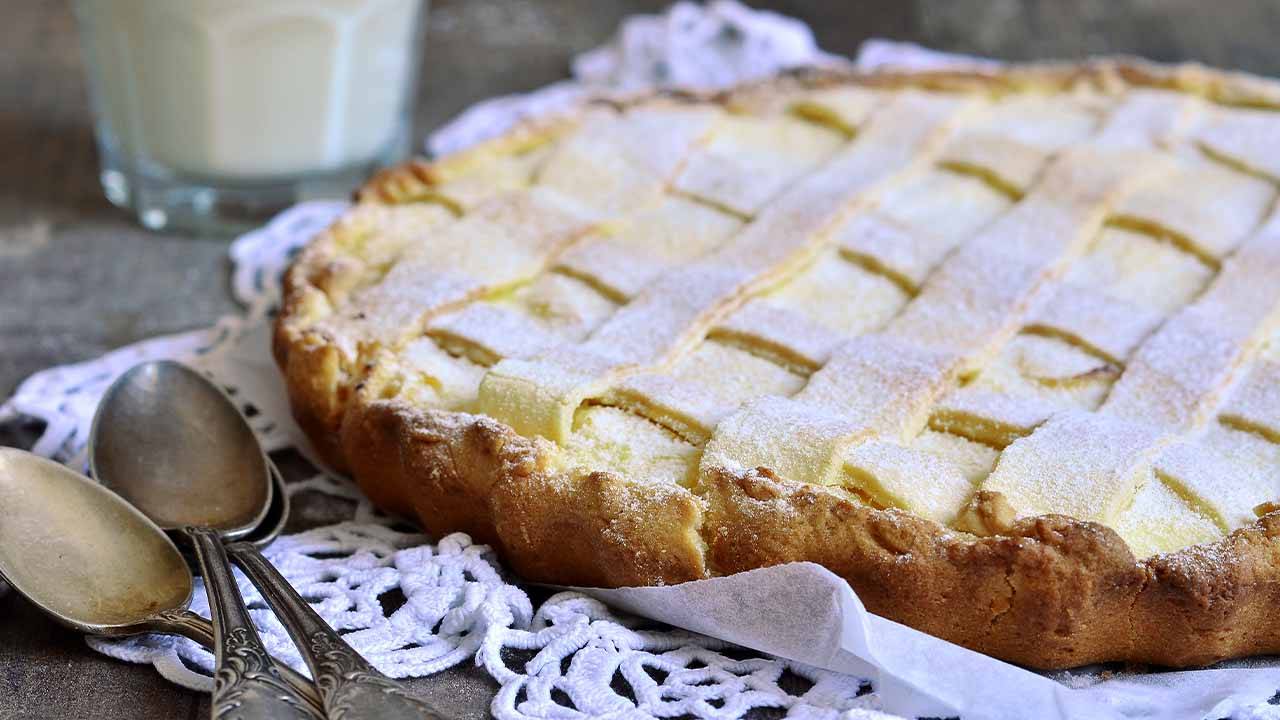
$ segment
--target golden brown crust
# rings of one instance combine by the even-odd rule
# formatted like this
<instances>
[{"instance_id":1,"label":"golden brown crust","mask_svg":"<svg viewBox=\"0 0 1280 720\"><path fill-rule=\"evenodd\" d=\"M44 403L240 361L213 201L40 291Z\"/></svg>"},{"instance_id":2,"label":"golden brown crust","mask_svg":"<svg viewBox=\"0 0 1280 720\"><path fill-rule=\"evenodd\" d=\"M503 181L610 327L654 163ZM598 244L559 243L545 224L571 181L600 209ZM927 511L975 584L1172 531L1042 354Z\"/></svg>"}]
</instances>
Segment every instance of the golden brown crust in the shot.
<instances>
[{"instance_id":1,"label":"golden brown crust","mask_svg":"<svg viewBox=\"0 0 1280 720\"><path fill-rule=\"evenodd\" d=\"M370 498L386 509L415 517L433 534L463 531L496 547L513 570L530 580L566 584L617 586L675 583L794 561L815 561L847 579L869 610L971 648L1026 665L1050 669L1116 659L1181 667L1235 656L1280 652L1280 628L1268 618L1280 602L1280 514L1275 512L1217 542L1139 561L1112 528L1061 516L1040 516L1008 524L996 501L972 508L972 533L954 531L906 512L869 508L839 489L788 482L761 470L739 476L715 472L695 488L642 485L603 472L571 478L555 466L549 448L488 417L426 409L360 392L361 368L347 366L334 339L320 335L304 320L329 304L327 283L342 292L343 262L323 235L300 256L286 276L283 308L275 328L274 353L284 372L295 416L326 462L353 474ZM715 98L726 103L768 102L769 92L836 81L875 85L998 90L1088 83L1172 87L1235 105L1280 107L1280 87L1270 81L1188 65L1172 67L1125 59L1066 66L1045 65L1003 70L860 76L805 72ZM391 200L426 189L464 155L440 165L417 163L378 176L361 192L362 202Z\"/></svg>"}]
</instances>

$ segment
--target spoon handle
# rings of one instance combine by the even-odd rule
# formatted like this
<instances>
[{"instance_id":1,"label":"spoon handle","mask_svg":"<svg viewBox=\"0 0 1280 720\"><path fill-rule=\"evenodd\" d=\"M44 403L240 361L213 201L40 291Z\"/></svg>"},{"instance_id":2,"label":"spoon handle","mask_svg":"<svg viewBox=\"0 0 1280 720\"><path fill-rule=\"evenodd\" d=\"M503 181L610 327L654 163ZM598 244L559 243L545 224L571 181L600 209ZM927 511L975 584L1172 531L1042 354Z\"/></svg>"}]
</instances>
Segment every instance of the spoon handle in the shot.
<instances>
[{"instance_id":1,"label":"spoon handle","mask_svg":"<svg viewBox=\"0 0 1280 720\"><path fill-rule=\"evenodd\" d=\"M312 720L313 716L306 704L280 676L253 626L238 589L219 535L215 530L191 527L184 530L192 542L206 582L214 628L216 665L211 716L214 720Z\"/></svg>"},{"instance_id":2,"label":"spoon handle","mask_svg":"<svg viewBox=\"0 0 1280 720\"><path fill-rule=\"evenodd\" d=\"M227 549L267 600L293 639L311 670L330 718L375 718L389 720L443 720L441 715L422 701L409 695L402 686L378 671L343 640L306 602L252 544L241 542L229 545Z\"/></svg>"},{"instance_id":3,"label":"spoon handle","mask_svg":"<svg viewBox=\"0 0 1280 720\"><path fill-rule=\"evenodd\" d=\"M152 619L153 629L158 632L180 635L193 641L213 653L216 644L214 627L209 620L189 610L165 611ZM323 706L316 689L310 679L294 670L282 661L273 658L276 669L297 694L306 701L313 714L318 717L324 717Z\"/></svg>"}]
</instances>

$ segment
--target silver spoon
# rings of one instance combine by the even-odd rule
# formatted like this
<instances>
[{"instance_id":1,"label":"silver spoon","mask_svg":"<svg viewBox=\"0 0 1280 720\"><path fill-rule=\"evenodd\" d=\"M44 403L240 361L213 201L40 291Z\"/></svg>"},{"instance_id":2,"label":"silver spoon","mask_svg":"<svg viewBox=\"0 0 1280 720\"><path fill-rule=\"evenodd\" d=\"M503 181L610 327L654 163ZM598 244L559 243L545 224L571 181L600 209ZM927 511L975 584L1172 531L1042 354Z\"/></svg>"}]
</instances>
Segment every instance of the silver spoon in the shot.
<instances>
[{"instance_id":1,"label":"silver spoon","mask_svg":"<svg viewBox=\"0 0 1280 720\"><path fill-rule=\"evenodd\" d=\"M143 514L114 493L57 463L15 448L0 448L0 565L0 574L15 590L60 623L90 635L116 637L153 632L180 635L211 649L214 645L214 629L209 621L187 610L193 588L191 571L171 540ZM311 681L282 665L281 672L292 685L314 693ZM318 708L319 699L313 695L308 704Z\"/></svg>"},{"instance_id":2,"label":"silver spoon","mask_svg":"<svg viewBox=\"0 0 1280 720\"><path fill-rule=\"evenodd\" d=\"M195 372L177 363L165 361L141 364L126 372L107 390L95 416L91 437L91 463L96 479L126 499L164 530L177 531L191 542L205 580L214 627L216 667L211 717L303 719L313 717L303 700L282 678L265 650L244 605L222 544L224 537L243 538L261 524L270 506L273 485L267 459L230 399Z\"/></svg>"},{"instance_id":3,"label":"silver spoon","mask_svg":"<svg viewBox=\"0 0 1280 720\"><path fill-rule=\"evenodd\" d=\"M244 473L265 479L265 466L258 462L241 464L235 459L252 458L267 462L250 427L233 403L218 387L193 370L174 362L143 363L124 374L108 391L95 422L91 453L95 474L154 519L193 516L226 527L240 527L217 514L184 509L190 498L165 484L182 487L202 483L191 495L211 499L232 491L248 494L253 485L245 481ZM262 593L285 626L310 669L330 718L376 718L389 720L439 718L433 710L377 670L340 638L258 551L252 543L240 542L231 546L238 563ZM129 448L150 447L156 438L168 435L167 449L160 452L166 472L160 473L147 454ZM186 415L200 418L201 435L195 439L172 429L193 425ZM223 554L220 543L206 542L206 555ZM145 435L154 439L144 443L129 435ZM116 436L116 429L122 424L131 428Z\"/></svg>"}]
</instances>

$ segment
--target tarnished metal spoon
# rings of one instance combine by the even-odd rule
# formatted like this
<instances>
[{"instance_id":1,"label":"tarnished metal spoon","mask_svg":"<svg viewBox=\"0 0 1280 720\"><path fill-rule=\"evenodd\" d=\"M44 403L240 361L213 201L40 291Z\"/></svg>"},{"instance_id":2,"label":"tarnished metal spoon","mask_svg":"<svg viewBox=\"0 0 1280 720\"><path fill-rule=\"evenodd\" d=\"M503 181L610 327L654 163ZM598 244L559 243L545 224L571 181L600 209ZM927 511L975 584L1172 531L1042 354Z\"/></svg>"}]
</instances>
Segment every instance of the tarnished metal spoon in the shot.
<instances>
[{"instance_id":1,"label":"tarnished metal spoon","mask_svg":"<svg viewBox=\"0 0 1280 720\"><path fill-rule=\"evenodd\" d=\"M157 474L146 452L129 451L132 439L167 437L171 447L163 452L165 469L179 486L207 484L190 494L213 500L222 487L249 494L251 484L236 473L254 473L264 479L267 460L247 422L223 391L192 369L170 361L140 365L127 372L109 389L95 421L91 461L98 478L127 497L152 518L193 516L219 527L240 527L218 513L184 509L184 494L165 486L165 474ZM331 629L250 542L238 542L230 546L237 562L262 593L292 637L312 673L329 718L403 720L439 717L429 706L408 694L400 685L380 673ZM118 439L112 429L117 418L138 427L153 426L150 432L129 432ZM210 542L201 563L206 573L210 572L207 556L224 553L220 544ZM188 417L200 417L198 438L174 428L192 424ZM240 464L230 457L261 459L252 463ZM208 536L188 529L198 539ZM223 538L233 539L233 533L223 532Z\"/></svg>"},{"instance_id":2,"label":"tarnished metal spoon","mask_svg":"<svg viewBox=\"0 0 1280 720\"><path fill-rule=\"evenodd\" d=\"M114 637L154 632L184 636L210 649L214 646L214 629L209 621L187 610L193 588L191 571L168 536L133 506L100 485L58 463L18 449L0 447L0 553L0 574L15 590L60 623L87 634ZM284 666L279 666L287 681L308 693L315 694L309 680ZM308 702L318 707L319 699L313 695Z\"/></svg>"},{"instance_id":3,"label":"tarnished metal spoon","mask_svg":"<svg viewBox=\"0 0 1280 720\"><path fill-rule=\"evenodd\" d=\"M236 407L222 391L193 370L173 361L143 363L127 371L108 388L95 416L91 438L91 464L95 478L133 504L162 529L181 533L192 545L205 580L215 632L216 671L211 717L250 720L271 718L304 720L313 717L304 700L284 681L268 655L250 619L223 548L223 538L243 538L261 524L271 504L272 482L268 460Z\"/></svg>"}]
</instances>

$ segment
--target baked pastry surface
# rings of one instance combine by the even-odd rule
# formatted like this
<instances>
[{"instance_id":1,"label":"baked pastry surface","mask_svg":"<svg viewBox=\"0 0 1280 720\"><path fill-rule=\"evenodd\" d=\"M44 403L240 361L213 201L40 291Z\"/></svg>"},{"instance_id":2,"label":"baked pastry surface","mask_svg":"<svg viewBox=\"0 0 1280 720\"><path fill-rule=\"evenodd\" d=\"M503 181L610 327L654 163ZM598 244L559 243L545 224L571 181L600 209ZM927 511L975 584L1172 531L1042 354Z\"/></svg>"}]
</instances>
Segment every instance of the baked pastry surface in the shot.
<instances>
[{"instance_id":1,"label":"baked pastry surface","mask_svg":"<svg viewBox=\"0 0 1280 720\"><path fill-rule=\"evenodd\" d=\"M498 139L436 163L416 162L374 178L345 217L305 248L288 273L273 346L298 420L326 461L353 474L375 503L418 519L430 533L462 531L495 546L514 570L533 581L608 586L673 583L791 561L816 561L847 579L871 611L1001 658L1044 668L1118 659L1180 666L1280 650L1280 504L1280 85L1247 76L1124 60L970 73L789 76L715 96L597 100L564 117L528 123Z\"/></svg>"}]
</instances>

